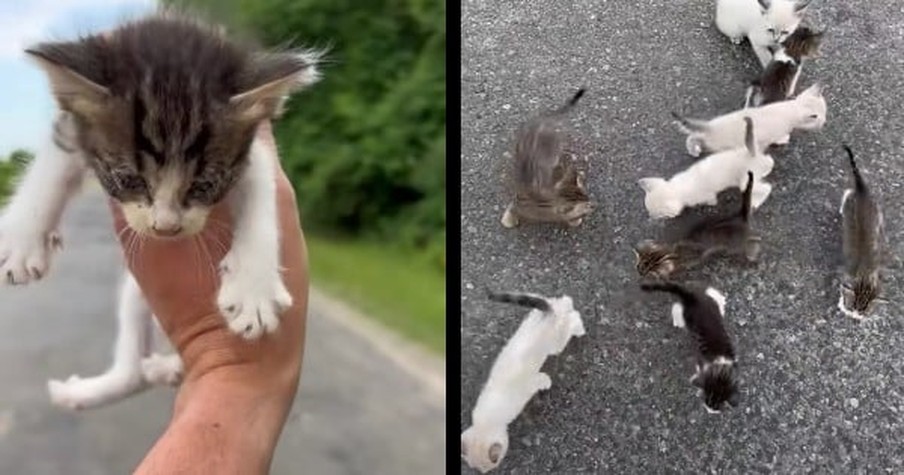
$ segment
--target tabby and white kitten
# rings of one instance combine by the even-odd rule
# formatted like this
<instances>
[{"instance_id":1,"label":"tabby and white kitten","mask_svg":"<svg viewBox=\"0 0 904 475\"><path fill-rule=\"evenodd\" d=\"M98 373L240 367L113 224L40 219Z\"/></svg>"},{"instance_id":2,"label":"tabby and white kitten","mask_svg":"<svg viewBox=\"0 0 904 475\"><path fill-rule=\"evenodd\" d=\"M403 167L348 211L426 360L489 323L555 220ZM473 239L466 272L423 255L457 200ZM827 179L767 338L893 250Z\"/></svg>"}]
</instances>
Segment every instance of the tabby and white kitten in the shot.
<instances>
[{"instance_id":1,"label":"tabby and white kitten","mask_svg":"<svg viewBox=\"0 0 904 475\"><path fill-rule=\"evenodd\" d=\"M471 467L485 474L499 465L507 452L508 444L507 426L517 417L535 393L551 388L551 378L540 370L548 356L559 354L563 351L572 337L585 335L585 330L579 312L575 311L571 297L548 298L532 294L516 293L489 293L489 298L495 301L527 307L532 309L500 352L492 366L487 382L482 389L472 412L472 425L461 434L461 457Z\"/></svg>"},{"instance_id":2,"label":"tabby and white kitten","mask_svg":"<svg viewBox=\"0 0 904 475\"><path fill-rule=\"evenodd\" d=\"M638 183L645 192L644 204L651 218L656 219L676 217L687 207L705 204L715 206L718 202L718 193L726 189L735 187L739 188L747 186L748 172L753 172L756 182L752 192L752 206L755 210L763 203L771 192L772 185L761 180L772 171L774 160L770 155L763 154L758 147L752 119L744 116L743 120L746 124L745 147L713 154L697 161L687 169L667 180L657 177L641 178Z\"/></svg>"},{"instance_id":3,"label":"tabby and white kitten","mask_svg":"<svg viewBox=\"0 0 904 475\"><path fill-rule=\"evenodd\" d=\"M24 284L44 276L58 239L56 232L62 212L85 172L93 171L105 191L122 210L130 231L139 239L192 237L204 229L209 209L225 199L230 204L234 221L232 247L220 263L221 281L217 302L230 330L250 340L277 330L279 313L293 302L281 279L275 188L276 158L271 150L253 138L259 124L276 116L287 95L317 81L317 54L306 52L257 52L226 40L221 30L166 12L123 25L112 32L85 37L77 41L40 44L26 51L46 71L60 110L54 125L53 139L36 157L0 218L0 274L9 284ZM135 391L146 383L141 364L149 349L144 343L151 314L133 277L127 272L120 297L119 328L113 365L101 377L49 383L54 402L72 408L99 405Z\"/></svg>"},{"instance_id":4,"label":"tabby and white kitten","mask_svg":"<svg viewBox=\"0 0 904 475\"><path fill-rule=\"evenodd\" d=\"M580 88L565 105L554 111L542 115L523 126L517 135L514 153L514 199L506 208L501 221L504 227L511 228L517 226L521 220L540 222L566 223L571 226L580 226L584 217L593 211L595 204L591 202L584 186L584 173L576 170L572 157L565 151L563 134L559 126L559 121L563 115L572 109L586 91Z\"/></svg>"},{"instance_id":5,"label":"tabby and white kitten","mask_svg":"<svg viewBox=\"0 0 904 475\"><path fill-rule=\"evenodd\" d=\"M733 344L723 324L726 299L717 289L710 287L702 292L671 282L641 284L643 291L661 291L671 293L677 296L680 301L673 304L671 312L674 326L687 329L697 344L698 355L695 373L690 381L702 391L704 406L709 413L719 413L726 404L736 408L740 400L736 375L737 367Z\"/></svg>"},{"instance_id":6,"label":"tabby and white kitten","mask_svg":"<svg viewBox=\"0 0 904 475\"><path fill-rule=\"evenodd\" d=\"M817 130L822 128L826 120L827 105L819 84L815 84L793 99L778 102L755 108L744 108L706 121L702 120L686 118L675 112L672 113L680 129L687 134L686 149L691 156L698 157L705 153L717 152L739 148L744 144L744 118L751 117L757 125L757 144L762 150L774 144L787 144L790 140L790 135L793 130Z\"/></svg>"},{"instance_id":7,"label":"tabby and white kitten","mask_svg":"<svg viewBox=\"0 0 904 475\"><path fill-rule=\"evenodd\" d=\"M880 284L879 275L882 253L882 242L884 230L883 214L877 201L867 186L856 164L853 152L848 146L844 145L848 157L854 180L854 187L846 189L843 195L839 211L843 218L843 244L847 274L841 287L838 308L845 314L856 319L861 319L871 312L877 302L885 302L880 297Z\"/></svg>"},{"instance_id":8,"label":"tabby and white kitten","mask_svg":"<svg viewBox=\"0 0 904 475\"><path fill-rule=\"evenodd\" d=\"M733 43L740 44L744 37L748 38L754 51L763 67L767 65L772 57L770 48L776 46L796 30L802 19L804 13L811 0L801 0L797 1L789 0L716 0L716 16L715 23L720 32L728 36Z\"/></svg>"},{"instance_id":9,"label":"tabby and white kitten","mask_svg":"<svg viewBox=\"0 0 904 475\"><path fill-rule=\"evenodd\" d=\"M815 56L818 50L824 32L816 32L808 27L800 27L785 40L774 54L772 59L758 79L753 81L746 94L745 107L756 107L788 99L793 95L801 72L803 59Z\"/></svg>"},{"instance_id":10,"label":"tabby and white kitten","mask_svg":"<svg viewBox=\"0 0 904 475\"><path fill-rule=\"evenodd\" d=\"M751 200L753 195L754 177L753 171L747 173L748 182L743 194L741 210L729 216L707 217L689 229L681 238L674 242L657 242L650 240L642 241L634 250L636 259L635 268L641 276L665 279L674 273L692 268L713 256L721 254L742 255L750 262L755 262L759 255L761 237L751 228L750 221L752 210Z\"/></svg>"}]
</instances>

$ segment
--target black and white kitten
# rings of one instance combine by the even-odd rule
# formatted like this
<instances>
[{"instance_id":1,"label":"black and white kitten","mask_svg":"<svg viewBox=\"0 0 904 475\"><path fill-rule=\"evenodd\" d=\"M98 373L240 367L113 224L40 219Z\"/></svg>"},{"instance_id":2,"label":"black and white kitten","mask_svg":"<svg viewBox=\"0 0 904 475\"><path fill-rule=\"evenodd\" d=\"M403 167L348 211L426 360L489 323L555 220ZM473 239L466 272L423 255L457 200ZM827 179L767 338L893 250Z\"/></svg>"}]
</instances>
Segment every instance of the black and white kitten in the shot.
<instances>
[{"instance_id":1,"label":"black and white kitten","mask_svg":"<svg viewBox=\"0 0 904 475\"><path fill-rule=\"evenodd\" d=\"M787 100L793 95L796 89L796 85L802 69L802 62L804 58L810 58L816 55L824 32L817 32L808 27L800 27L781 43L780 47L774 52L772 59L758 79L753 81L747 91L745 103L745 107L757 107L775 102Z\"/></svg>"},{"instance_id":2,"label":"black and white kitten","mask_svg":"<svg viewBox=\"0 0 904 475\"><path fill-rule=\"evenodd\" d=\"M31 164L0 217L0 275L8 284L25 284L45 276L59 241L56 229L66 205L84 175L91 172L122 212L128 225L126 237L134 244L148 238L194 238L205 229L211 207L226 201L233 217L231 248L219 264L221 275L216 302L230 331L250 340L278 330L280 313L293 302L283 283L280 270L274 151L254 138L258 125L278 115L286 96L317 81L318 54L309 51L273 52L255 50L228 40L221 29L166 11L124 25L106 34L94 34L75 41L43 43L26 50L46 73L59 108L52 137ZM179 356L150 356L147 341L153 316L134 277L126 270L119 297L118 330L113 363L105 373L88 379L74 376L65 381L50 381L48 385L53 403L72 409L94 407L120 399L155 382L173 384L182 376Z\"/></svg>"},{"instance_id":3,"label":"black and white kitten","mask_svg":"<svg viewBox=\"0 0 904 475\"><path fill-rule=\"evenodd\" d=\"M843 219L843 246L846 263L846 275L841 287L838 308L845 314L856 319L861 319L873 310L875 303L885 301L880 298L880 283L879 274L881 262L884 227L882 212L878 203L866 184L858 168L852 150L844 144L854 180L854 187L846 189L843 195L839 211Z\"/></svg>"},{"instance_id":4,"label":"black and white kitten","mask_svg":"<svg viewBox=\"0 0 904 475\"><path fill-rule=\"evenodd\" d=\"M513 163L514 199L507 207L501 220L503 226L510 228L518 225L521 220L540 222L566 223L571 226L578 226L596 206L590 200L583 183L584 174L576 169L572 156L565 150L564 135L560 129L559 119L573 108L586 91L582 88L576 92L566 104L529 122L521 128L516 138Z\"/></svg>"},{"instance_id":5,"label":"black and white kitten","mask_svg":"<svg viewBox=\"0 0 904 475\"><path fill-rule=\"evenodd\" d=\"M698 352L696 370L691 379L692 383L701 389L705 408L711 413L719 413L726 404L736 408L740 400L736 373L737 369L734 347L723 323L726 299L723 294L711 286L702 292L673 282L643 283L640 287L645 291L662 291L674 294L679 298L679 302L674 303L671 312L674 326L687 329L695 340Z\"/></svg>"},{"instance_id":6,"label":"black and white kitten","mask_svg":"<svg viewBox=\"0 0 904 475\"><path fill-rule=\"evenodd\" d=\"M693 226L680 238L673 242L658 242L651 240L646 240L637 245L634 249L636 259L635 268L641 276L665 279L674 273L693 268L713 256L723 254L744 256L749 262L755 262L759 255L761 237L751 228L750 221L752 210L751 202L753 193L754 179L754 172L748 172L748 182L743 194L741 207L739 211L730 215L705 218Z\"/></svg>"}]
</instances>

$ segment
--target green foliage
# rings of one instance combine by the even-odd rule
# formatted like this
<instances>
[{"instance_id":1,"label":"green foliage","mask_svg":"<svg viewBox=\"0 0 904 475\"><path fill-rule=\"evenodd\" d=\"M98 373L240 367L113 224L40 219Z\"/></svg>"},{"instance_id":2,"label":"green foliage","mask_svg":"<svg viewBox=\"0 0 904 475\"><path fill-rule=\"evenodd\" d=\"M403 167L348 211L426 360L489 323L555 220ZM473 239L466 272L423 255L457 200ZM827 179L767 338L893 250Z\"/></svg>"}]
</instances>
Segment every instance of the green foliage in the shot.
<instances>
[{"instance_id":1,"label":"green foliage","mask_svg":"<svg viewBox=\"0 0 904 475\"><path fill-rule=\"evenodd\" d=\"M33 153L20 149L12 152L7 159L0 158L0 203L1 205L13 190L15 180L25 167L33 158Z\"/></svg>"},{"instance_id":2,"label":"green foliage","mask_svg":"<svg viewBox=\"0 0 904 475\"><path fill-rule=\"evenodd\" d=\"M375 0L364 2L345 0L171 0L167 2L201 10L240 31L249 31L267 45L316 46L330 44L326 62L322 67L323 81L293 97L286 114L276 125L282 160L295 186L306 225L322 232L375 236L427 251L435 262L444 265L445 233L445 2L430 0Z\"/></svg>"}]
</instances>

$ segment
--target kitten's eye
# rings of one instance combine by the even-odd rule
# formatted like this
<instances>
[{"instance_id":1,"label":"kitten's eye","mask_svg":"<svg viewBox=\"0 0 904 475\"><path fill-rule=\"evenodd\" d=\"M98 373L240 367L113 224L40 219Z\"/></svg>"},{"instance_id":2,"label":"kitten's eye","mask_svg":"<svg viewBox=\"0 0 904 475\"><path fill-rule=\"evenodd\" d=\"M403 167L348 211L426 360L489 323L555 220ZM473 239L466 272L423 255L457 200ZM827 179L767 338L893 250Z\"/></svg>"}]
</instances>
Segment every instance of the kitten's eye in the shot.
<instances>
[{"instance_id":1,"label":"kitten's eye","mask_svg":"<svg viewBox=\"0 0 904 475\"><path fill-rule=\"evenodd\" d=\"M766 31L771 34L775 32L775 29L770 27L769 29L768 27Z\"/></svg>"},{"instance_id":2,"label":"kitten's eye","mask_svg":"<svg viewBox=\"0 0 904 475\"><path fill-rule=\"evenodd\" d=\"M138 175L127 175L119 178L119 187L124 191L131 193L147 193L147 185L144 179Z\"/></svg>"},{"instance_id":3,"label":"kitten's eye","mask_svg":"<svg viewBox=\"0 0 904 475\"><path fill-rule=\"evenodd\" d=\"M788 33L788 31L784 30L783 30L779 33L782 35L787 35Z\"/></svg>"},{"instance_id":4,"label":"kitten's eye","mask_svg":"<svg viewBox=\"0 0 904 475\"><path fill-rule=\"evenodd\" d=\"M191 201L205 201L210 195L212 191L213 187L209 182L194 182L188 190L186 194L186 200Z\"/></svg>"},{"instance_id":5,"label":"kitten's eye","mask_svg":"<svg viewBox=\"0 0 904 475\"><path fill-rule=\"evenodd\" d=\"M818 114L813 114L809 116L811 117L809 118L813 119L817 119L819 117Z\"/></svg>"}]
</instances>

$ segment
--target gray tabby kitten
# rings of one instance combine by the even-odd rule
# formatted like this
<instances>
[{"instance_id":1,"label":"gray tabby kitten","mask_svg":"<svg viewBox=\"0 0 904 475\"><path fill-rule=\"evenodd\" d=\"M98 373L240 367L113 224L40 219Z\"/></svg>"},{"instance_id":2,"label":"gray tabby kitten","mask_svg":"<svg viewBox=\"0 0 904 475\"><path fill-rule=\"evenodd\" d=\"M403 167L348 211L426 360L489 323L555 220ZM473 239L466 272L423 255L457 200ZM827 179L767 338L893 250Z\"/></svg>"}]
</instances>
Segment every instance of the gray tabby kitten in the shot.
<instances>
[{"instance_id":1,"label":"gray tabby kitten","mask_svg":"<svg viewBox=\"0 0 904 475\"><path fill-rule=\"evenodd\" d=\"M881 243L884 230L883 216L879 205L865 183L856 164L853 152L848 146L844 145L848 157L854 180L854 187L845 190L839 210L843 218L843 244L847 274L841 288L838 306L843 313L855 319L861 319L873 310L875 303L885 301L879 297L880 291L879 271L882 251Z\"/></svg>"},{"instance_id":2,"label":"gray tabby kitten","mask_svg":"<svg viewBox=\"0 0 904 475\"><path fill-rule=\"evenodd\" d=\"M582 88L563 106L553 112L544 114L525 125L518 133L514 153L514 176L515 198L507 207L501 220L503 226L509 228L517 226L522 219L528 221L566 223L571 226L577 226L596 206L590 200L583 183L584 173L576 170L572 157L565 150L563 136L558 123L561 116L571 110L586 91Z\"/></svg>"},{"instance_id":3,"label":"gray tabby kitten","mask_svg":"<svg viewBox=\"0 0 904 475\"><path fill-rule=\"evenodd\" d=\"M768 104L789 99L794 93L802 68L802 59L812 57L817 54L824 32L817 32L808 27L800 27L783 41L760 77L752 83L747 92L745 103L745 107L758 107Z\"/></svg>"},{"instance_id":4,"label":"gray tabby kitten","mask_svg":"<svg viewBox=\"0 0 904 475\"><path fill-rule=\"evenodd\" d=\"M690 228L681 238L674 242L658 242L646 240L638 244L634 250L636 259L635 268L641 276L665 279L674 273L693 268L713 256L723 254L744 256L748 262L755 262L760 252L761 237L751 228L750 221L752 210L751 201L753 192L754 176L752 172L748 172L748 182L744 191L740 211L732 215L706 218Z\"/></svg>"}]
</instances>

